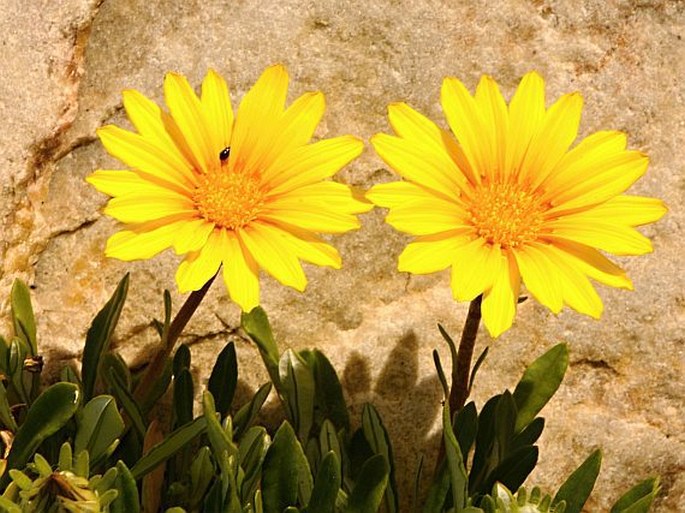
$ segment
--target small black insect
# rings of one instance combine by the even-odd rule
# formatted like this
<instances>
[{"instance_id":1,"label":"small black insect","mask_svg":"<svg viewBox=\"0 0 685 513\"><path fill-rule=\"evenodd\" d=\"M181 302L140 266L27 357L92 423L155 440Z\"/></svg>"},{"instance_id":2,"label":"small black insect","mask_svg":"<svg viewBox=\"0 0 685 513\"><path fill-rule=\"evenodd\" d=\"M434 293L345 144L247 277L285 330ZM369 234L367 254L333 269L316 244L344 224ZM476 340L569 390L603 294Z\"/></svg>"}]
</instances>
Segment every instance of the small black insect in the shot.
<instances>
[{"instance_id":1,"label":"small black insect","mask_svg":"<svg viewBox=\"0 0 685 513\"><path fill-rule=\"evenodd\" d=\"M222 162L226 161L229 157L230 153L230 147L227 147L220 151L219 157Z\"/></svg>"}]
</instances>

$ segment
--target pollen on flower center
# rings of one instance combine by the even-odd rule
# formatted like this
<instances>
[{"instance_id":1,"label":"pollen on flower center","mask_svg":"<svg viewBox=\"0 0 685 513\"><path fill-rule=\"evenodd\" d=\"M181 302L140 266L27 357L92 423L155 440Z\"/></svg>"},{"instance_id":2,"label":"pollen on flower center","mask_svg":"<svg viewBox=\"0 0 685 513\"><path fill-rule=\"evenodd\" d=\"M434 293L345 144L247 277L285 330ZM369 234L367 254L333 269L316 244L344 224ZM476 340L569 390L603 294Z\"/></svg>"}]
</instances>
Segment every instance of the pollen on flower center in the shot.
<instances>
[{"instance_id":1,"label":"pollen on flower center","mask_svg":"<svg viewBox=\"0 0 685 513\"><path fill-rule=\"evenodd\" d=\"M222 166L211 170L199 177L199 184L193 195L193 199L200 214L207 220L215 223L219 226L230 229L236 229L247 225L257 217L264 203L264 190L258 175L237 171L228 171L226 167Z\"/></svg>"},{"instance_id":2,"label":"pollen on flower center","mask_svg":"<svg viewBox=\"0 0 685 513\"><path fill-rule=\"evenodd\" d=\"M476 190L469 210L471 215L470 219L479 236L491 244L498 244L504 247L516 247L520 245L537 239L544 220L546 205L542 203L537 196L529 192L519 184L507 182L484 182Z\"/></svg>"}]
</instances>

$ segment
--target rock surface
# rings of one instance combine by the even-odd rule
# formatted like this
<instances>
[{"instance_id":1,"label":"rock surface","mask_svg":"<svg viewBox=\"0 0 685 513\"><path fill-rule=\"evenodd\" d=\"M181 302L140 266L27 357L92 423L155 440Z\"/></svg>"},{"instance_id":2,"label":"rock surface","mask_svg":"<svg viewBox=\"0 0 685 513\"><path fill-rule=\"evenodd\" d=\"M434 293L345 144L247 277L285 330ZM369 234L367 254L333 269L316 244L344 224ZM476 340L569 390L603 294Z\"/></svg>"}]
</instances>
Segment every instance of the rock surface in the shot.
<instances>
[{"instance_id":1,"label":"rock surface","mask_svg":"<svg viewBox=\"0 0 685 513\"><path fill-rule=\"evenodd\" d=\"M161 291L174 288L175 257L168 252L150 261L128 264L103 258L103 246L116 225L98 212L106 200L82 180L95 168L119 167L95 139L94 130L104 123L127 124L122 113L120 90L132 87L161 102L163 73L177 69L198 85L209 66L227 77L235 103L269 63L284 62L291 74L291 99L308 90L324 90L328 106L319 136L353 133L367 140L375 132L387 131L386 105L400 99L440 121L439 90L443 76L457 76L473 89L481 73L493 74L508 97L525 71L536 68L546 78L548 99L577 89L586 99L580 136L608 127L628 132L631 146L651 155L650 170L631 192L664 198L672 210L661 222L644 230L654 243L655 253L640 258L619 260L635 282L635 293L599 288L606 310L599 323L568 311L556 317L531 300L520 306L515 327L493 343L483 331L477 350L491 343L491 353L477 380L477 401L514 384L527 363L551 345L566 340L573 354L570 370L555 400L544 410L548 426L542 441L540 466L531 480L551 490L597 446L604 449L604 465L588 511L603 511L631 484L654 473L662 476L663 490L654 512L681 511L685 506L685 345L684 211L685 113L685 4L679 1L520 1L381 0L374 2L271 0L205 1L73 0L35 4L11 0L0 5L1 38L0 111L5 127L0 133L0 297L4 299L15 276L32 284L43 347L52 371L79 355L88 323L126 270L132 273L130 297L115 341L132 365L143 364L155 339L150 319L161 314ZM318 347L327 353L343 377L349 402L358 414L364 401L374 401L389 426L398 457L398 478L407 511L411 484L420 453L432 458L437 448L432 430L441 404L430 351L437 346L446 362L446 350L435 327L439 321L457 335L467 309L450 298L447 274L413 278L395 271L396 259L407 239L384 224L382 211L363 215L363 230L334 239L346 263L340 272L308 267L309 289L302 295L263 278L263 300L282 348ZM214 357L240 319L217 282L186 333L199 378L205 380ZM341 173L338 179L363 188L392 177L370 149ZM238 342L240 361L250 387L267 379L248 343ZM4 301L0 314L6 334L8 308Z\"/></svg>"}]
</instances>

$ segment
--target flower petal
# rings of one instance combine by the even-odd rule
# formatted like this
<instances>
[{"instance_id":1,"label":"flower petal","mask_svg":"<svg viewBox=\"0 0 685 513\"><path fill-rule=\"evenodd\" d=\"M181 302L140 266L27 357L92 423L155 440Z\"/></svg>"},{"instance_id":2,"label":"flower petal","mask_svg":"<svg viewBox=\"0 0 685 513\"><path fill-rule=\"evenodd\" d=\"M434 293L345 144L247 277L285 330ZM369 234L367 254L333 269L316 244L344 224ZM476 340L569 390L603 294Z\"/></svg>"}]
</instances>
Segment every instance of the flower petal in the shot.
<instances>
[{"instance_id":1,"label":"flower petal","mask_svg":"<svg viewBox=\"0 0 685 513\"><path fill-rule=\"evenodd\" d=\"M185 77L176 73L168 73L165 78L164 85L165 99L172 116L190 149L196 157L201 169L206 173L210 166L219 164L219 156L212 145L213 137L206 117L203 111L202 104Z\"/></svg>"},{"instance_id":2,"label":"flower petal","mask_svg":"<svg viewBox=\"0 0 685 513\"><path fill-rule=\"evenodd\" d=\"M545 114L545 102L544 79L536 72L530 72L523 77L509 104L509 125L507 141L507 150L505 172L517 175L533 137L539 130Z\"/></svg>"},{"instance_id":3,"label":"flower petal","mask_svg":"<svg viewBox=\"0 0 685 513\"><path fill-rule=\"evenodd\" d=\"M470 301L491 287L495 276L499 273L502 262L502 251L498 245L493 246L485 243L482 238L476 238L458 249L452 254L453 260L451 279L451 286L453 297L459 301Z\"/></svg>"},{"instance_id":4,"label":"flower petal","mask_svg":"<svg viewBox=\"0 0 685 513\"><path fill-rule=\"evenodd\" d=\"M475 95L475 100L482 117L484 131L482 135L482 144L487 146L487 152L490 157L488 167L485 172L493 181L503 177L506 163L506 153L509 124L509 115L507 106L495 81L492 77L484 75L478 84Z\"/></svg>"},{"instance_id":5,"label":"flower petal","mask_svg":"<svg viewBox=\"0 0 685 513\"><path fill-rule=\"evenodd\" d=\"M282 208L287 209L299 205L316 209L322 208L332 211L349 214L365 212L373 208L372 204L357 198L352 190L347 185L331 181L325 181L306 185L281 195L268 197L266 209L276 211Z\"/></svg>"},{"instance_id":6,"label":"flower petal","mask_svg":"<svg viewBox=\"0 0 685 513\"><path fill-rule=\"evenodd\" d=\"M443 270L451 266L454 261L454 254L459 252L462 247L468 243L467 230L455 230L417 238L414 242L408 244L399 256L398 267L399 272L409 272L415 274L427 274Z\"/></svg>"},{"instance_id":7,"label":"flower petal","mask_svg":"<svg viewBox=\"0 0 685 513\"><path fill-rule=\"evenodd\" d=\"M181 221L160 223L156 222L143 223L138 225L130 226L126 229L113 234L107 241L105 251L105 256L125 261L130 261L142 259L148 259L171 246L179 228L184 225L185 221Z\"/></svg>"},{"instance_id":8,"label":"flower petal","mask_svg":"<svg viewBox=\"0 0 685 513\"><path fill-rule=\"evenodd\" d=\"M649 197L631 196L621 195L610 199L606 202L592 208L573 215L573 219L584 222L586 220L593 222L597 220L602 220L606 222L632 226L638 226L654 222L660 219L668 210L665 204L661 200Z\"/></svg>"},{"instance_id":9,"label":"flower petal","mask_svg":"<svg viewBox=\"0 0 685 513\"><path fill-rule=\"evenodd\" d=\"M179 227L174 240L174 249L177 254L183 254L199 250L207 241L208 237L214 230L215 224L203 219L197 219L187 220L183 225Z\"/></svg>"},{"instance_id":10,"label":"flower petal","mask_svg":"<svg viewBox=\"0 0 685 513\"><path fill-rule=\"evenodd\" d=\"M303 291L306 286L307 281L296 255L284 239L283 231L266 223L254 222L237 232L241 242L254 258L262 269L270 274L284 285L292 287L299 291Z\"/></svg>"},{"instance_id":11,"label":"flower petal","mask_svg":"<svg viewBox=\"0 0 685 513\"><path fill-rule=\"evenodd\" d=\"M174 152L169 150L172 145L165 147L159 147L143 137L112 125L108 125L98 129L97 134L106 150L113 156L130 167L143 173L154 177L168 184L170 188L174 188L178 190L192 191L195 185L195 179L192 172L185 161L180 161L174 157Z\"/></svg>"},{"instance_id":12,"label":"flower petal","mask_svg":"<svg viewBox=\"0 0 685 513\"><path fill-rule=\"evenodd\" d=\"M413 235L428 235L462 228L466 226L467 213L458 204L438 198L434 198L428 201L418 200L392 208L386 218L386 222L398 230Z\"/></svg>"},{"instance_id":13,"label":"flower petal","mask_svg":"<svg viewBox=\"0 0 685 513\"><path fill-rule=\"evenodd\" d=\"M161 188L156 191L145 191L138 193L132 193L110 199L103 211L107 215L125 223L140 223L160 219L171 216L184 216L190 218L196 217L197 212L193 201L187 197Z\"/></svg>"},{"instance_id":14,"label":"flower petal","mask_svg":"<svg viewBox=\"0 0 685 513\"><path fill-rule=\"evenodd\" d=\"M233 127L234 117L228 87L224 79L215 71L210 68L202 84L201 103L201 107L208 124L212 151L214 156L218 156L223 149L230 146Z\"/></svg>"},{"instance_id":15,"label":"flower petal","mask_svg":"<svg viewBox=\"0 0 685 513\"><path fill-rule=\"evenodd\" d=\"M516 264L511 256L501 255L502 264L499 270L495 275L492 288L484 294L481 307L483 322L488 331L494 339L510 328L515 317L520 287L520 278Z\"/></svg>"},{"instance_id":16,"label":"flower petal","mask_svg":"<svg viewBox=\"0 0 685 513\"><path fill-rule=\"evenodd\" d=\"M530 145L521 165L519 177L521 183L531 183L530 187L534 189L543 182L561 160L577 136L583 103L581 95L577 93L571 93L563 96L552 105L546 112L541 122L540 128L531 141Z\"/></svg>"},{"instance_id":17,"label":"flower petal","mask_svg":"<svg viewBox=\"0 0 685 513\"><path fill-rule=\"evenodd\" d=\"M283 114L288 85L288 75L283 65L274 65L265 70L254 85L246 94L241 101L235 121L231 151L233 157L229 161L229 170L246 168L250 170L255 169L255 165L264 155L269 153L274 141L278 136L276 128Z\"/></svg>"},{"instance_id":18,"label":"flower petal","mask_svg":"<svg viewBox=\"0 0 685 513\"><path fill-rule=\"evenodd\" d=\"M531 243L515 249L513 253L523 282L528 291L534 296L537 301L551 310L555 314L559 313L563 307L563 294L557 268L549 259L547 255L547 247L541 244Z\"/></svg>"},{"instance_id":19,"label":"flower petal","mask_svg":"<svg viewBox=\"0 0 685 513\"><path fill-rule=\"evenodd\" d=\"M450 128L455 135L471 167L475 171L474 177L478 182L494 165L493 159L494 155L488 152L489 142L483 141L481 134L487 133L486 123L476 102L462 82L455 78L448 77L444 79L441 90L441 104Z\"/></svg>"},{"instance_id":20,"label":"flower petal","mask_svg":"<svg viewBox=\"0 0 685 513\"><path fill-rule=\"evenodd\" d=\"M215 275L225 256L222 251L221 230L215 229L208 238L206 244L197 251L188 253L185 258L180 264L176 273L176 281L181 293L199 290Z\"/></svg>"},{"instance_id":21,"label":"flower petal","mask_svg":"<svg viewBox=\"0 0 685 513\"><path fill-rule=\"evenodd\" d=\"M363 143L357 138L350 136L342 136L319 141L315 143L300 147L280 156L275 164L269 168L269 173L263 176L263 181L269 186L271 195L282 194L297 188L329 178L350 162L360 155L363 150Z\"/></svg>"},{"instance_id":22,"label":"flower petal","mask_svg":"<svg viewBox=\"0 0 685 513\"><path fill-rule=\"evenodd\" d=\"M231 299L245 312L249 312L260 303L259 275L258 265L250 253L241 243L239 239L233 231L222 230L221 237L223 260L223 277Z\"/></svg>"},{"instance_id":23,"label":"flower petal","mask_svg":"<svg viewBox=\"0 0 685 513\"><path fill-rule=\"evenodd\" d=\"M433 190L435 195L450 199L458 198L460 189L466 181L460 170L454 163L444 148L438 151L432 150L418 142L380 133L371 137L371 143L379 156L402 177L421 186Z\"/></svg>"},{"instance_id":24,"label":"flower petal","mask_svg":"<svg viewBox=\"0 0 685 513\"><path fill-rule=\"evenodd\" d=\"M567 216L559 220L549 223L549 227L553 230L554 237L562 238L600 249L618 255L639 255L648 253L653 250L651 241L632 227L598 220L591 221L581 218L577 220L572 216Z\"/></svg>"}]
</instances>

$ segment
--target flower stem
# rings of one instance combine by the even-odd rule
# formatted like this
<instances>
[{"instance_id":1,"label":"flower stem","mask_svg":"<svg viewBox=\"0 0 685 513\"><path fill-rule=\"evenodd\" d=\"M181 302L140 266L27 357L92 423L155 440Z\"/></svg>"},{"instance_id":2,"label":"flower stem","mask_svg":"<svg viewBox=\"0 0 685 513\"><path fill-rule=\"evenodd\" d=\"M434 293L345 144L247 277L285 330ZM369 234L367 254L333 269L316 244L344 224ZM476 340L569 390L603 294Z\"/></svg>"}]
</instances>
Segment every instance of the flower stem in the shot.
<instances>
[{"instance_id":1,"label":"flower stem","mask_svg":"<svg viewBox=\"0 0 685 513\"><path fill-rule=\"evenodd\" d=\"M471 301L466 320L464 325L457 355L456 366L453 372L453 382L451 387L449 401L450 411L452 415L459 411L464 405L469 394L469 387L471 368L471 363L474 351L476 338L481 318L481 306L482 296L479 296Z\"/></svg>"},{"instance_id":2,"label":"flower stem","mask_svg":"<svg viewBox=\"0 0 685 513\"><path fill-rule=\"evenodd\" d=\"M147 367L139 383L134 392L134 396L139 402L143 402L146 394L152 390L155 381L161 374L168 358L172 352L176 342L185 327L193 315L212 284L217 274L215 274L198 290L192 292L188 297L172 321L169 327L164 345L156 353Z\"/></svg>"},{"instance_id":3,"label":"flower stem","mask_svg":"<svg viewBox=\"0 0 685 513\"><path fill-rule=\"evenodd\" d=\"M476 338L481 318L481 308L482 294L471 301L463 329L455 362L453 362L452 379L449 398L450 415L454 416L465 404L470 391L469 386L471 370L471 363L474 351ZM446 454L444 437L441 442L434 472L437 477Z\"/></svg>"}]
</instances>

